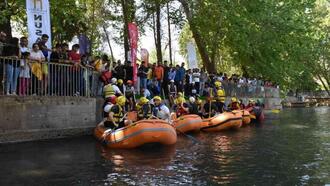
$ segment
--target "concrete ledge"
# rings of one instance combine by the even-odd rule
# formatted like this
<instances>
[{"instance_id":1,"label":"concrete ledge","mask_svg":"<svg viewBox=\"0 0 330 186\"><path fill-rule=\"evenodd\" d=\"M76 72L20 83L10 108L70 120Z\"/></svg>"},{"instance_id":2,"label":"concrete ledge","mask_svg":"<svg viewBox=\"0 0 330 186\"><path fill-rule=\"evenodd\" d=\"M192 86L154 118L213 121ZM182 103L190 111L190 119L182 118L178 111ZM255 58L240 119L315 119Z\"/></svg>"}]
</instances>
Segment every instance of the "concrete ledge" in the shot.
<instances>
[{"instance_id":1,"label":"concrete ledge","mask_svg":"<svg viewBox=\"0 0 330 186\"><path fill-rule=\"evenodd\" d=\"M45 97L31 96L27 97L9 96L1 96L0 99L0 123L0 143L26 141L59 138L91 134L91 132L98 122L102 120L102 110L103 98L67 97Z\"/></svg>"},{"instance_id":2,"label":"concrete ledge","mask_svg":"<svg viewBox=\"0 0 330 186\"><path fill-rule=\"evenodd\" d=\"M1 133L0 139L0 143L13 143L30 141L41 140L54 139L71 137L88 135L92 135L93 133L94 127L88 127L84 128L73 128L53 129L49 129L41 130L35 129L37 130L17 131L13 131L9 132Z\"/></svg>"}]
</instances>

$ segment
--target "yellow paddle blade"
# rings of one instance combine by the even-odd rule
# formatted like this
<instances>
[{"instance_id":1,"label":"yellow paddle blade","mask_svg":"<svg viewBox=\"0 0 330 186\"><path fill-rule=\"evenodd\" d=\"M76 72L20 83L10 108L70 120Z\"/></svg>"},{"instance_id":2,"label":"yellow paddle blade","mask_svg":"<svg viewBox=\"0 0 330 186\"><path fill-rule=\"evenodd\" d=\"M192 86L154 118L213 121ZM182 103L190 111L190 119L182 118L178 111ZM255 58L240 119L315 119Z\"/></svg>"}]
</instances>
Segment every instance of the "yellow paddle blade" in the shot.
<instances>
[{"instance_id":1,"label":"yellow paddle blade","mask_svg":"<svg viewBox=\"0 0 330 186\"><path fill-rule=\"evenodd\" d=\"M251 119L256 119L256 116L254 115L250 115L252 114L249 115Z\"/></svg>"},{"instance_id":2,"label":"yellow paddle blade","mask_svg":"<svg viewBox=\"0 0 330 186\"><path fill-rule=\"evenodd\" d=\"M273 108L272 113L280 113L280 110L278 109L274 109Z\"/></svg>"}]
</instances>

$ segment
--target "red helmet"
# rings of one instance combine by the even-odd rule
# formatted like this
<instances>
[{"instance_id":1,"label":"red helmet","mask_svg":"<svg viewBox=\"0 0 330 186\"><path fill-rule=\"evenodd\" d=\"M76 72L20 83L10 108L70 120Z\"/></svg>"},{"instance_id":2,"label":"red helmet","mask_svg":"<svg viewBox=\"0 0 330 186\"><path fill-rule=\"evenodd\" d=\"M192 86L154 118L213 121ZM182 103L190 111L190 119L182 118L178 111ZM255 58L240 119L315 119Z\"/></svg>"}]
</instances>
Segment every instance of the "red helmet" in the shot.
<instances>
[{"instance_id":1,"label":"red helmet","mask_svg":"<svg viewBox=\"0 0 330 186\"><path fill-rule=\"evenodd\" d=\"M128 80L127 83L128 85L132 85L134 83L130 80Z\"/></svg>"},{"instance_id":2,"label":"red helmet","mask_svg":"<svg viewBox=\"0 0 330 186\"><path fill-rule=\"evenodd\" d=\"M111 96L107 98L106 101L112 103L112 104L116 104L116 96Z\"/></svg>"}]
</instances>

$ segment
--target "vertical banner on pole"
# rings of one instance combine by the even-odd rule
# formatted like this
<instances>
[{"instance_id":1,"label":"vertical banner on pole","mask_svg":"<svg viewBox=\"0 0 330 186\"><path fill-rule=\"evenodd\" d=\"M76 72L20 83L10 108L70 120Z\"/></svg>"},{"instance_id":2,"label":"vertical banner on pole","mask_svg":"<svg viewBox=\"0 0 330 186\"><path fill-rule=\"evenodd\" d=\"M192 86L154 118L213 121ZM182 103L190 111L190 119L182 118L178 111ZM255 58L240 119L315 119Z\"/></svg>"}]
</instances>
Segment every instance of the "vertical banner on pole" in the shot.
<instances>
[{"instance_id":1,"label":"vertical banner on pole","mask_svg":"<svg viewBox=\"0 0 330 186\"><path fill-rule=\"evenodd\" d=\"M49 40L46 44L48 48L51 48L51 29L50 20L49 1L47 0L26 0L27 18L28 27L29 41L29 46L31 47L33 43L37 42L41 38L42 34L46 34L49 36Z\"/></svg>"},{"instance_id":2,"label":"vertical banner on pole","mask_svg":"<svg viewBox=\"0 0 330 186\"><path fill-rule=\"evenodd\" d=\"M144 61L145 61L145 65L147 68L149 61L149 53L147 49L143 48L141 50L141 60Z\"/></svg>"},{"instance_id":3,"label":"vertical banner on pole","mask_svg":"<svg viewBox=\"0 0 330 186\"><path fill-rule=\"evenodd\" d=\"M188 56L187 54L188 60L188 68L191 69L198 68L196 53L195 46L193 42L191 41L187 43L187 52Z\"/></svg>"},{"instance_id":4,"label":"vertical banner on pole","mask_svg":"<svg viewBox=\"0 0 330 186\"><path fill-rule=\"evenodd\" d=\"M130 42L131 60L133 67L133 80L135 84L137 81L137 66L136 62L137 58L137 51L138 33L138 29L136 24L134 23L128 23L129 40Z\"/></svg>"},{"instance_id":5,"label":"vertical banner on pole","mask_svg":"<svg viewBox=\"0 0 330 186\"><path fill-rule=\"evenodd\" d=\"M79 51L80 55L83 55L90 54L90 41L86 35L81 34L78 38L79 38Z\"/></svg>"}]
</instances>

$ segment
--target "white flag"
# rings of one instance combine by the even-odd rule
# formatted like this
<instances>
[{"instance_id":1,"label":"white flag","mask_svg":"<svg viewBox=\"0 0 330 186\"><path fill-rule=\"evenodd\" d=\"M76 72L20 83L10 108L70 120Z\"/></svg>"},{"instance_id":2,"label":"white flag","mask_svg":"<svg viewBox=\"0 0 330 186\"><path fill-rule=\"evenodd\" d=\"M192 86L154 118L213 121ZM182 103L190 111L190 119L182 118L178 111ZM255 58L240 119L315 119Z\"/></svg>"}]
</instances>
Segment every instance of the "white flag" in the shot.
<instances>
[{"instance_id":1,"label":"white flag","mask_svg":"<svg viewBox=\"0 0 330 186\"><path fill-rule=\"evenodd\" d=\"M43 34L47 34L49 36L49 40L46 44L48 48L51 48L51 30L49 5L49 1L47 0L26 0L27 16L28 29L29 39L29 46L31 47L33 43L37 42L41 37Z\"/></svg>"},{"instance_id":2,"label":"white flag","mask_svg":"<svg viewBox=\"0 0 330 186\"><path fill-rule=\"evenodd\" d=\"M187 43L187 47L188 61L188 68L191 69L198 68L198 66L196 54L195 46L193 42L191 41Z\"/></svg>"}]
</instances>

